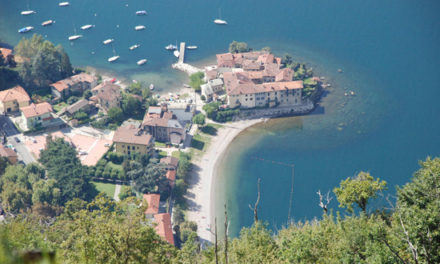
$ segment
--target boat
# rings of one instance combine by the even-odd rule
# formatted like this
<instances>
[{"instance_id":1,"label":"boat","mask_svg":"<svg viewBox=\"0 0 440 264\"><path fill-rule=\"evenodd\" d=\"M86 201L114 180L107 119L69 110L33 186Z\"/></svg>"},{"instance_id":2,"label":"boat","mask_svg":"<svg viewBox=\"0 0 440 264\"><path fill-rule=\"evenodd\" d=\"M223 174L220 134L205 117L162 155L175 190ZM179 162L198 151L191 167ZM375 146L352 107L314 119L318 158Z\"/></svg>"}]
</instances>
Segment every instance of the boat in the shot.
<instances>
[{"instance_id":1,"label":"boat","mask_svg":"<svg viewBox=\"0 0 440 264\"><path fill-rule=\"evenodd\" d=\"M129 50L133 50L141 46L138 44L136 44L131 46L130 45Z\"/></svg>"},{"instance_id":2,"label":"boat","mask_svg":"<svg viewBox=\"0 0 440 264\"><path fill-rule=\"evenodd\" d=\"M224 20L220 19L215 19L214 22L216 24L221 25L225 25L228 23Z\"/></svg>"},{"instance_id":3,"label":"boat","mask_svg":"<svg viewBox=\"0 0 440 264\"><path fill-rule=\"evenodd\" d=\"M177 49L177 46L175 45L170 44L166 46L165 49L168 50L173 50Z\"/></svg>"},{"instance_id":4,"label":"boat","mask_svg":"<svg viewBox=\"0 0 440 264\"><path fill-rule=\"evenodd\" d=\"M65 7L70 5L70 3L68 2L60 2L59 5L61 7Z\"/></svg>"},{"instance_id":5,"label":"boat","mask_svg":"<svg viewBox=\"0 0 440 264\"><path fill-rule=\"evenodd\" d=\"M198 46L192 45L191 46L187 46L187 49L193 50L198 48Z\"/></svg>"},{"instance_id":6,"label":"boat","mask_svg":"<svg viewBox=\"0 0 440 264\"><path fill-rule=\"evenodd\" d=\"M135 27L136 32L137 31L144 30L146 27L143 25L139 25Z\"/></svg>"},{"instance_id":7,"label":"boat","mask_svg":"<svg viewBox=\"0 0 440 264\"><path fill-rule=\"evenodd\" d=\"M52 20L46 20L48 21L44 21L41 25L45 27L46 26L52 25L52 24L56 22Z\"/></svg>"},{"instance_id":8,"label":"boat","mask_svg":"<svg viewBox=\"0 0 440 264\"><path fill-rule=\"evenodd\" d=\"M25 10L27 11L23 11L22 10L21 15L29 15L34 14L37 12L33 10Z\"/></svg>"},{"instance_id":9,"label":"boat","mask_svg":"<svg viewBox=\"0 0 440 264\"><path fill-rule=\"evenodd\" d=\"M142 65L146 63L147 61L147 59L142 59L138 61L137 62L138 65Z\"/></svg>"},{"instance_id":10,"label":"boat","mask_svg":"<svg viewBox=\"0 0 440 264\"><path fill-rule=\"evenodd\" d=\"M147 15L147 11L145 10L138 10L140 11L136 11L136 15L140 15L138 16L143 15Z\"/></svg>"},{"instance_id":11,"label":"boat","mask_svg":"<svg viewBox=\"0 0 440 264\"><path fill-rule=\"evenodd\" d=\"M82 35L73 35L68 38L70 40L68 41L73 41L78 39L82 37Z\"/></svg>"},{"instance_id":12,"label":"boat","mask_svg":"<svg viewBox=\"0 0 440 264\"><path fill-rule=\"evenodd\" d=\"M179 57L180 56L180 52L176 49L176 51L175 49L173 53L175 57Z\"/></svg>"},{"instance_id":13,"label":"boat","mask_svg":"<svg viewBox=\"0 0 440 264\"><path fill-rule=\"evenodd\" d=\"M191 86L187 84L183 84L184 87L187 88L191 88Z\"/></svg>"},{"instance_id":14,"label":"boat","mask_svg":"<svg viewBox=\"0 0 440 264\"><path fill-rule=\"evenodd\" d=\"M113 56L108 59L108 62L113 62L119 59L121 57L118 55L114 56Z\"/></svg>"},{"instance_id":15,"label":"boat","mask_svg":"<svg viewBox=\"0 0 440 264\"><path fill-rule=\"evenodd\" d=\"M103 43L105 45L109 44L115 41L113 40L115 39L106 39L108 40L104 40Z\"/></svg>"},{"instance_id":16,"label":"boat","mask_svg":"<svg viewBox=\"0 0 440 264\"><path fill-rule=\"evenodd\" d=\"M150 90L154 90L154 84L151 83L149 87Z\"/></svg>"},{"instance_id":17,"label":"boat","mask_svg":"<svg viewBox=\"0 0 440 264\"><path fill-rule=\"evenodd\" d=\"M32 26L29 26L22 28L17 31L20 33L25 33L30 31L34 29Z\"/></svg>"},{"instance_id":18,"label":"boat","mask_svg":"<svg viewBox=\"0 0 440 264\"><path fill-rule=\"evenodd\" d=\"M94 25L89 24L82 26L81 29L84 30L90 29L91 28L96 26Z\"/></svg>"}]
</instances>

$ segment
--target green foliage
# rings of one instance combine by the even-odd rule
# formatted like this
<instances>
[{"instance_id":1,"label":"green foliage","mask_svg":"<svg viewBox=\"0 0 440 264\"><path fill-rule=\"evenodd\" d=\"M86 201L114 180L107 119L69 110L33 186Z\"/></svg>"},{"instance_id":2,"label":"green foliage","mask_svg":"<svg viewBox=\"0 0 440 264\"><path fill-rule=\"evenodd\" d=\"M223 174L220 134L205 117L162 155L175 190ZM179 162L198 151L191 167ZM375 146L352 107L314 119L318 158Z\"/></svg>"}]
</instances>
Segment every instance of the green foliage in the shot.
<instances>
[{"instance_id":1,"label":"green foliage","mask_svg":"<svg viewBox=\"0 0 440 264\"><path fill-rule=\"evenodd\" d=\"M202 108L206 113L207 117L214 120L218 111L219 107L222 104L219 102L210 102L212 103L205 104Z\"/></svg>"},{"instance_id":2,"label":"green foliage","mask_svg":"<svg viewBox=\"0 0 440 264\"><path fill-rule=\"evenodd\" d=\"M196 115L195 115L192 120L192 122L198 125L203 126L205 123L205 115L201 113L200 113Z\"/></svg>"},{"instance_id":3,"label":"green foliage","mask_svg":"<svg viewBox=\"0 0 440 264\"><path fill-rule=\"evenodd\" d=\"M166 166L161 163L157 163L153 161L149 163L145 168L140 164L136 165L129 171L127 173L128 178L133 180L134 184L134 190L138 192L143 194L148 193L161 193L161 199L165 199L168 197L170 189L168 182L165 176L166 170Z\"/></svg>"},{"instance_id":4,"label":"green foliage","mask_svg":"<svg viewBox=\"0 0 440 264\"><path fill-rule=\"evenodd\" d=\"M121 185L121 190L119 194L119 198L121 201L126 199L130 197L135 197L136 195L133 191L131 187L123 185L122 187Z\"/></svg>"},{"instance_id":5,"label":"green foliage","mask_svg":"<svg viewBox=\"0 0 440 264\"><path fill-rule=\"evenodd\" d=\"M71 96L67 99L66 103L70 105L73 104L79 100L80 98L76 96Z\"/></svg>"},{"instance_id":6,"label":"green foliage","mask_svg":"<svg viewBox=\"0 0 440 264\"><path fill-rule=\"evenodd\" d=\"M124 115L122 109L118 107L113 107L108 110L108 116L111 122L115 122L115 123L119 124L123 121L124 117Z\"/></svg>"},{"instance_id":7,"label":"green foliage","mask_svg":"<svg viewBox=\"0 0 440 264\"><path fill-rule=\"evenodd\" d=\"M205 104L202 109L206 112L207 117L215 121L220 122L225 122L232 121L233 117L239 114L241 110L237 109L224 109L226 110L220 109L221 102L210 102L212 103Z\"/></svg>"},{"instance_id":8,"label":"green foliage","mask_svg":"<svg viewBox=\"0 0 440 264\"><path fill-rule=\"evenodd\" d=\"M81 121L89 119L88 114L83 111L79 110L81 111L76 112L73 117L73 118L78 120Z\"/></svg>"},{"instance_id":9,"label":"green foliage","mask_svg":"<svg viewBox=\"0 0 440 264\"><path fill-rule=\"evenodd\" d=\"M196 72L198 73L191 74L190 77L190 83L189 85L193 88L194 88L196 92L200 92L201 90L201 85L204 84L203 77L204 79L204 73L202 72Z\"/></svg>"},{"instance_id":10,"label":"green foliage","mask_svg":"<svg viewBox=\"0 0 440 264\"><path fill-rule=\"evenodd\" d=\"M115 184L110 183L98 182L90 182L94 185L98 192L103 193L106 195L108 196L106 197L112 198L114 197L115 189L116 188Z\"/></svg>"},{"instance_id":11,"label":"green foliage","mask_svg":"<svg viewBox=\"0 0 440 264\"><path fill-rule=\"evenodd\" d=\"M143 115L144 113L142 110L142 105L141 101L133 96L129 95L124 95L121 103L122 105L122 110L125 116L128 117L132 117L138 115Z\"/></svg>"},{"instance_id":12,"label":"green foliage","mask_svg":"<svg viewBox=\"0 0 440 264\"><path fill-rule=\"evenodd\" d=\"M234 40L234 41L229 44L229 52L232 53L237 53L248 52L252 50L249 46L248 48L248 44L244 42L238 42Z\"/></svg>"},{"instance_id":13,"label":"green foliage","mask_svg":"<svg viewBox=\"0 0 440 264\"><path fill-rule=\"evenodd\" d=\"M366 214L366 207L369 199L373 199L377 197L377 193L385 189L386 187L386 182L379 179L374 180L374 179L369 173L365 172L361 172L354 178L348 178L340 182L340 187L334 189L334 193L335 193L340 204L340 207L346 207L349 212L353 212L353 203L357 204L362 211Z\"/></svg>"},{"instance_id":14,"label":"green foliage","mask_svg":"<svg viewBox=\"0 0 440 264\"><path fill-rule=\"evenodd\" d=\"M81 163L77 156L76 150L63 140L60 138L54 140L50 137L48 137L47 148L40 152L40 162L45 168L47 170L48 178L56 180L56 185L61 191L61 205L74 198L79 198L84 200L88 200L96 195L96 191L90 183L86 168Z\"/></svg>"},{"instance_id":15,"label":"green foliage","mask_svg":"<svg viewBox=\"0 0 440 264\"><path fill-rule=\"evenodd\" d=\"M87 98L87 100L92 96L92 92L90 90L86 90L83 95L86 100Z\"/></svg>"},{"instance_id":16,"label":"green foliage","mask_svg":"<svg viewBox=\"0 0 440 264\"><path fill-rule=\"evenodd\" d=\"M190 170L192 165L191 161L191 157L188 153L182 152L180 154L179 162L177 170L176 175L178 179L183 179L187 180L188 176Z\"/></svg>"},{"instance_id":17,"label":"green foliage","mask_svg":"<svg viewBox=\"0 0 440 264\"><path fill-rule=\"evenodd\" d=\"M108 160L116 164L121 164L124 160L124 155L120 153L116 152L108 152L107 156L106 156Z\"/></svg>"},{"instance_id":18,"label":"green foliage","mask_svg":"<svg viewBox=\"0 0 440 264\"><path fill-rule=\"evenodd\" d=\"M287 66L287 67L292 64L293 64L293 59L291 55L287 53L281 58L281 63Z\"/></svg>"}]
</instances>

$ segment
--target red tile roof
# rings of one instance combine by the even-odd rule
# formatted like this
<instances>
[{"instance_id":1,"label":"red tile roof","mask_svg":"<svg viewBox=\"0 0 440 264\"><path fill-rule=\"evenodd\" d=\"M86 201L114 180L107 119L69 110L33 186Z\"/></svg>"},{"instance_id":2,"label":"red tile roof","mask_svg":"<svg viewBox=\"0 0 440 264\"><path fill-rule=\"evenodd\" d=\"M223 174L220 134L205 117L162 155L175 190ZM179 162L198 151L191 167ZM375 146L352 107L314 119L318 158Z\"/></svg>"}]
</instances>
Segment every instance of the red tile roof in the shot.
<instances>
[{"instance_id":1,"label":"red tile roof","mask_svg":"<svg viewBox=\"0 0 440 264\"><path fill-rule=\"evenodd\" d=\"M157 224L156 228L155 228L158 235L160 236L169 243L173 245L174 245L174 240L171 222L171 217L169 213L164 213L162 214L157 214L153 217L155 217L155 221Z\"/></svg>"},{"instance_id":2,"label":"red tile roof","mask_svg":"<svg viewBox=\"0 0 440 264\"><path fill-rule=\"evenodd\" d=\"M48 103L46 102L42 102L44 103L36 104L32 104L28 106L20 108L20 109L25 117L28 118L42 115L48 113L53 112L52 106Z\"/></svg>"},{"instance_id":3,"label":"red tile roof","mask_svg":"<svg viewBox=\"0 0 440 264\"><path fill-rule=\"evenodd\" d=\"M174 187L176 176L176 170L168 170L166 173L166 177L168 180L172 188L173 187Z\"/></svg>"},{"instance_id":4,"label":"red tile roof","mask_svg":"<svg viewBox=\"0 0 440 264\"><path fill-rule=\"evenodd\" d=\"M143 197L143 201L144 199L147 203L148 207L146 211L145 210L145 214L149 214L153 215L158 213L159 212L160 198L160 194L144 194Z\"/></svg>"},{"instance_id":5,"label":"red tile roof","mask_svg":"<svg viewBox=\"0 0 440 264\"><path fill-rule=\"evenodd\" d=\"M24 88L19 85L18 85L6 90L0 91L0 101L3 102L8 102L16 100L18 102L23 102L27 101L29 102L31 100L29 96L25 90L24 89Z\"/></svg>"},{"instance_id":6,"label":"red tile roof","mask_svg":"<svg viewBox=\"0 0 440 264\"><path fill-rule=\"evenodd\" d=\"M116 100L119 101L121 97L121 90L119 85L114 84L110 82L104 82L92 89L92 91L95 95L98 98L110 101Z\"/></svg>"},{"instance_id":7,"label":"red tile roof","mask_svg":"<svg viewBox=\"0 0 440 264\"><path fill-rule=\"evenodd\" d=\"M0 146L0 156L3 157L7 157L5 158L12 157L17 157L17 153L13 150L10 148L8 148L4 147L1 143Z\"/></svg>"},{"instance_id":8,"label":"red tile roof","mask_svg":"<svg viewBox=\"0 0 440 264\"><path fill-rule=\"evenodd\" d=\"M289 68L285 68L279 72L275 77L275 81L277 82L284 81L291 81L293 80L294 72Z\"/></svg>"},{"instance_id":9,"label":"red tile roof","mask_svg":"<svg viewBox=\"0 0 440 264\"><path fill-rule=\"evenodd\" d=\"M86 73L81 73L70 77L56 82L50 85L50 86L54 87L57 91L61 92L64 90L69 88L69 87L81 82L86 82L91 84L92 83L97 80L96 77Z\"/></svg>"},{"instance_id":10,"label":"red tile roof","mask_svg":"<svg viewBox=\"0 0 440 264\"><path fill-rule=\"evenodd\" d=\"M171 166L175 168L177 168L179 161L177 158L170 156L166 156L168 157L165 157L161 159L160 158L160 163L164 163Z\"/></svg>"},{"instance_id":11,"label":"red tile roof","mask_svg":"<svg viewBox=\"0 0 440 264\"><path fill-rule=\"evenodd\" d=\"M4 48L0 48L0 51L4 59L8 58L6 57L12 54L12 50L10 49Z\"/></svg>"},{"instance_id":12,"label":"red tile roof","mask_svg":"<svg viewBox=\"0 0 440 264\"><path fill-rule=\"evenodd\" d=\"M148 145L152 143L152 137L150 134L144 133L138 128L137 128L133 125L128 125L130 126L119 127L115 132L113 137L113 141L117 143L124 143L133 144L144 145Z\"/></svg>"},{"instance_id":13,"label":"red tile roof","mask_svg":"<svg viewBox=\"0 0 440 264\"><path fill-rule=\"evenodd\" d=\"M289 90L302 89L303 87L303 81L291 81L287 82L277 82L258 84L258 85L251 83L242 84L238 86L234 89L232 90L228 90L227 88L227 93L228 95L251 94L265 92L282 91Z\"/></svg>"}]
</instances>

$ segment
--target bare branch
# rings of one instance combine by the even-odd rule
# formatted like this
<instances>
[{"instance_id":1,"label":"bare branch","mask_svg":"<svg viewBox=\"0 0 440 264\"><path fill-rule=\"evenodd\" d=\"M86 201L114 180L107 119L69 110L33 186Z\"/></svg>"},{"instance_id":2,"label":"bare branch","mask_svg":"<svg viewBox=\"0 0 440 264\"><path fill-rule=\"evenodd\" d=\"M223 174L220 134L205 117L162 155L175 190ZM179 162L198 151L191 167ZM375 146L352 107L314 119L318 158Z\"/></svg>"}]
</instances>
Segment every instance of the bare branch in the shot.
<instances>
[{"instance_id":1,"label":"bare branch","mask_svg":"<svg viewBox=\"0 0 440 264\"><path fill-rule=\"evenodd\" d=\"M257 197L256 203L255 204L253 208L249 203L249 208L253 211L254 215L254 221L255 223L258 222L258 207L257 209L260 199L260 186L261 178L258 178L257 187L258 192Z\"/></svg>"}]
</instances>

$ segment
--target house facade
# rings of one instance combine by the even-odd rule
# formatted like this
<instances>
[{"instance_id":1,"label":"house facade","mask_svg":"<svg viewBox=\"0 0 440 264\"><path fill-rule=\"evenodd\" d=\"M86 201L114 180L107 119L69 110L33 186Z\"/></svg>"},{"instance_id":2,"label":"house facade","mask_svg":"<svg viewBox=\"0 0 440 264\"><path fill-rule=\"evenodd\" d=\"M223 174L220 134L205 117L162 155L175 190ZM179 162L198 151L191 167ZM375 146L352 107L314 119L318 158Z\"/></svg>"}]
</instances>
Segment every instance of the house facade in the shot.
<instances>
[{"instance_id":1,"label":"house facade","mask_svg":"<svg viewBox=\"0 0 440 264\"><path fill-rule=\"evenodd\" d=\"M113 140L115 147L116 152L129 155L133 153L149 154L153 149L154 141L151 135L134 126L133 124L128 126L120 127L116 130L114 135Z\"/></svg>"},{"instance_id":2,"label":"house facade","mask_svg":"<svg viewBox=\"0 0 440 264\"><path fill-rule=\"evenodd\" d=\"M11 88L3 91L0 91L0 113L7 113L19 111L20 108L23 107L29 106L31 99L23 87L22 87L18 85L16 86Z\"/></svg>"},{"instance_id":3,"label":"house facade","mask_svg":"<svg viewBox=\"0 0 440 264\"><path fill-rule=\"evenodd\" d=\"M11 148L7 148L1 144L0 145L0 157L2 157L7 158L10 163L12 164L16 164L18 160L18 156L16 152L12 149Z\"/></svg>"},{"instance_id":4,"label":"house facade","mask_svg":"<svg viewBox=\"0 0 440 264\"><path fill-rule=\"evenodd\" d=\"M56 97L63 98L67 97L73 93L82 93L87 90L94 88L97 84L97 78L89 74L85 73L79 73L81 74L74 75L68 78L61 80L50 85L52 94Z\"/></svg>"},{"instance_id":5,"label":"house facade","mask_svg":"<svg viewBox=\"0 0 440 264\"><path fill-rule=\"evenodd\" d=\"M53 110L51 105L46 102L38 104L32 104L28 106L20 108L22 115L22 119L28 129L33 129L39 127L45 127L49 126L54 118L52 114Z\"/></svg>"},{"instance_id":6,"label":"house facade","mask_svg":"<svg viewBox=\"0 0 440 264\"><path fill-rule=\"evenodd\" d=\"M119 85L114 84L110 82L104 82L92 89L92 92L93 96L89 99L91 100L98 104L101 109L106 112L111 108L116 107L120 107L122 98L121 89Z\"/></svg>"}]
</instances>

